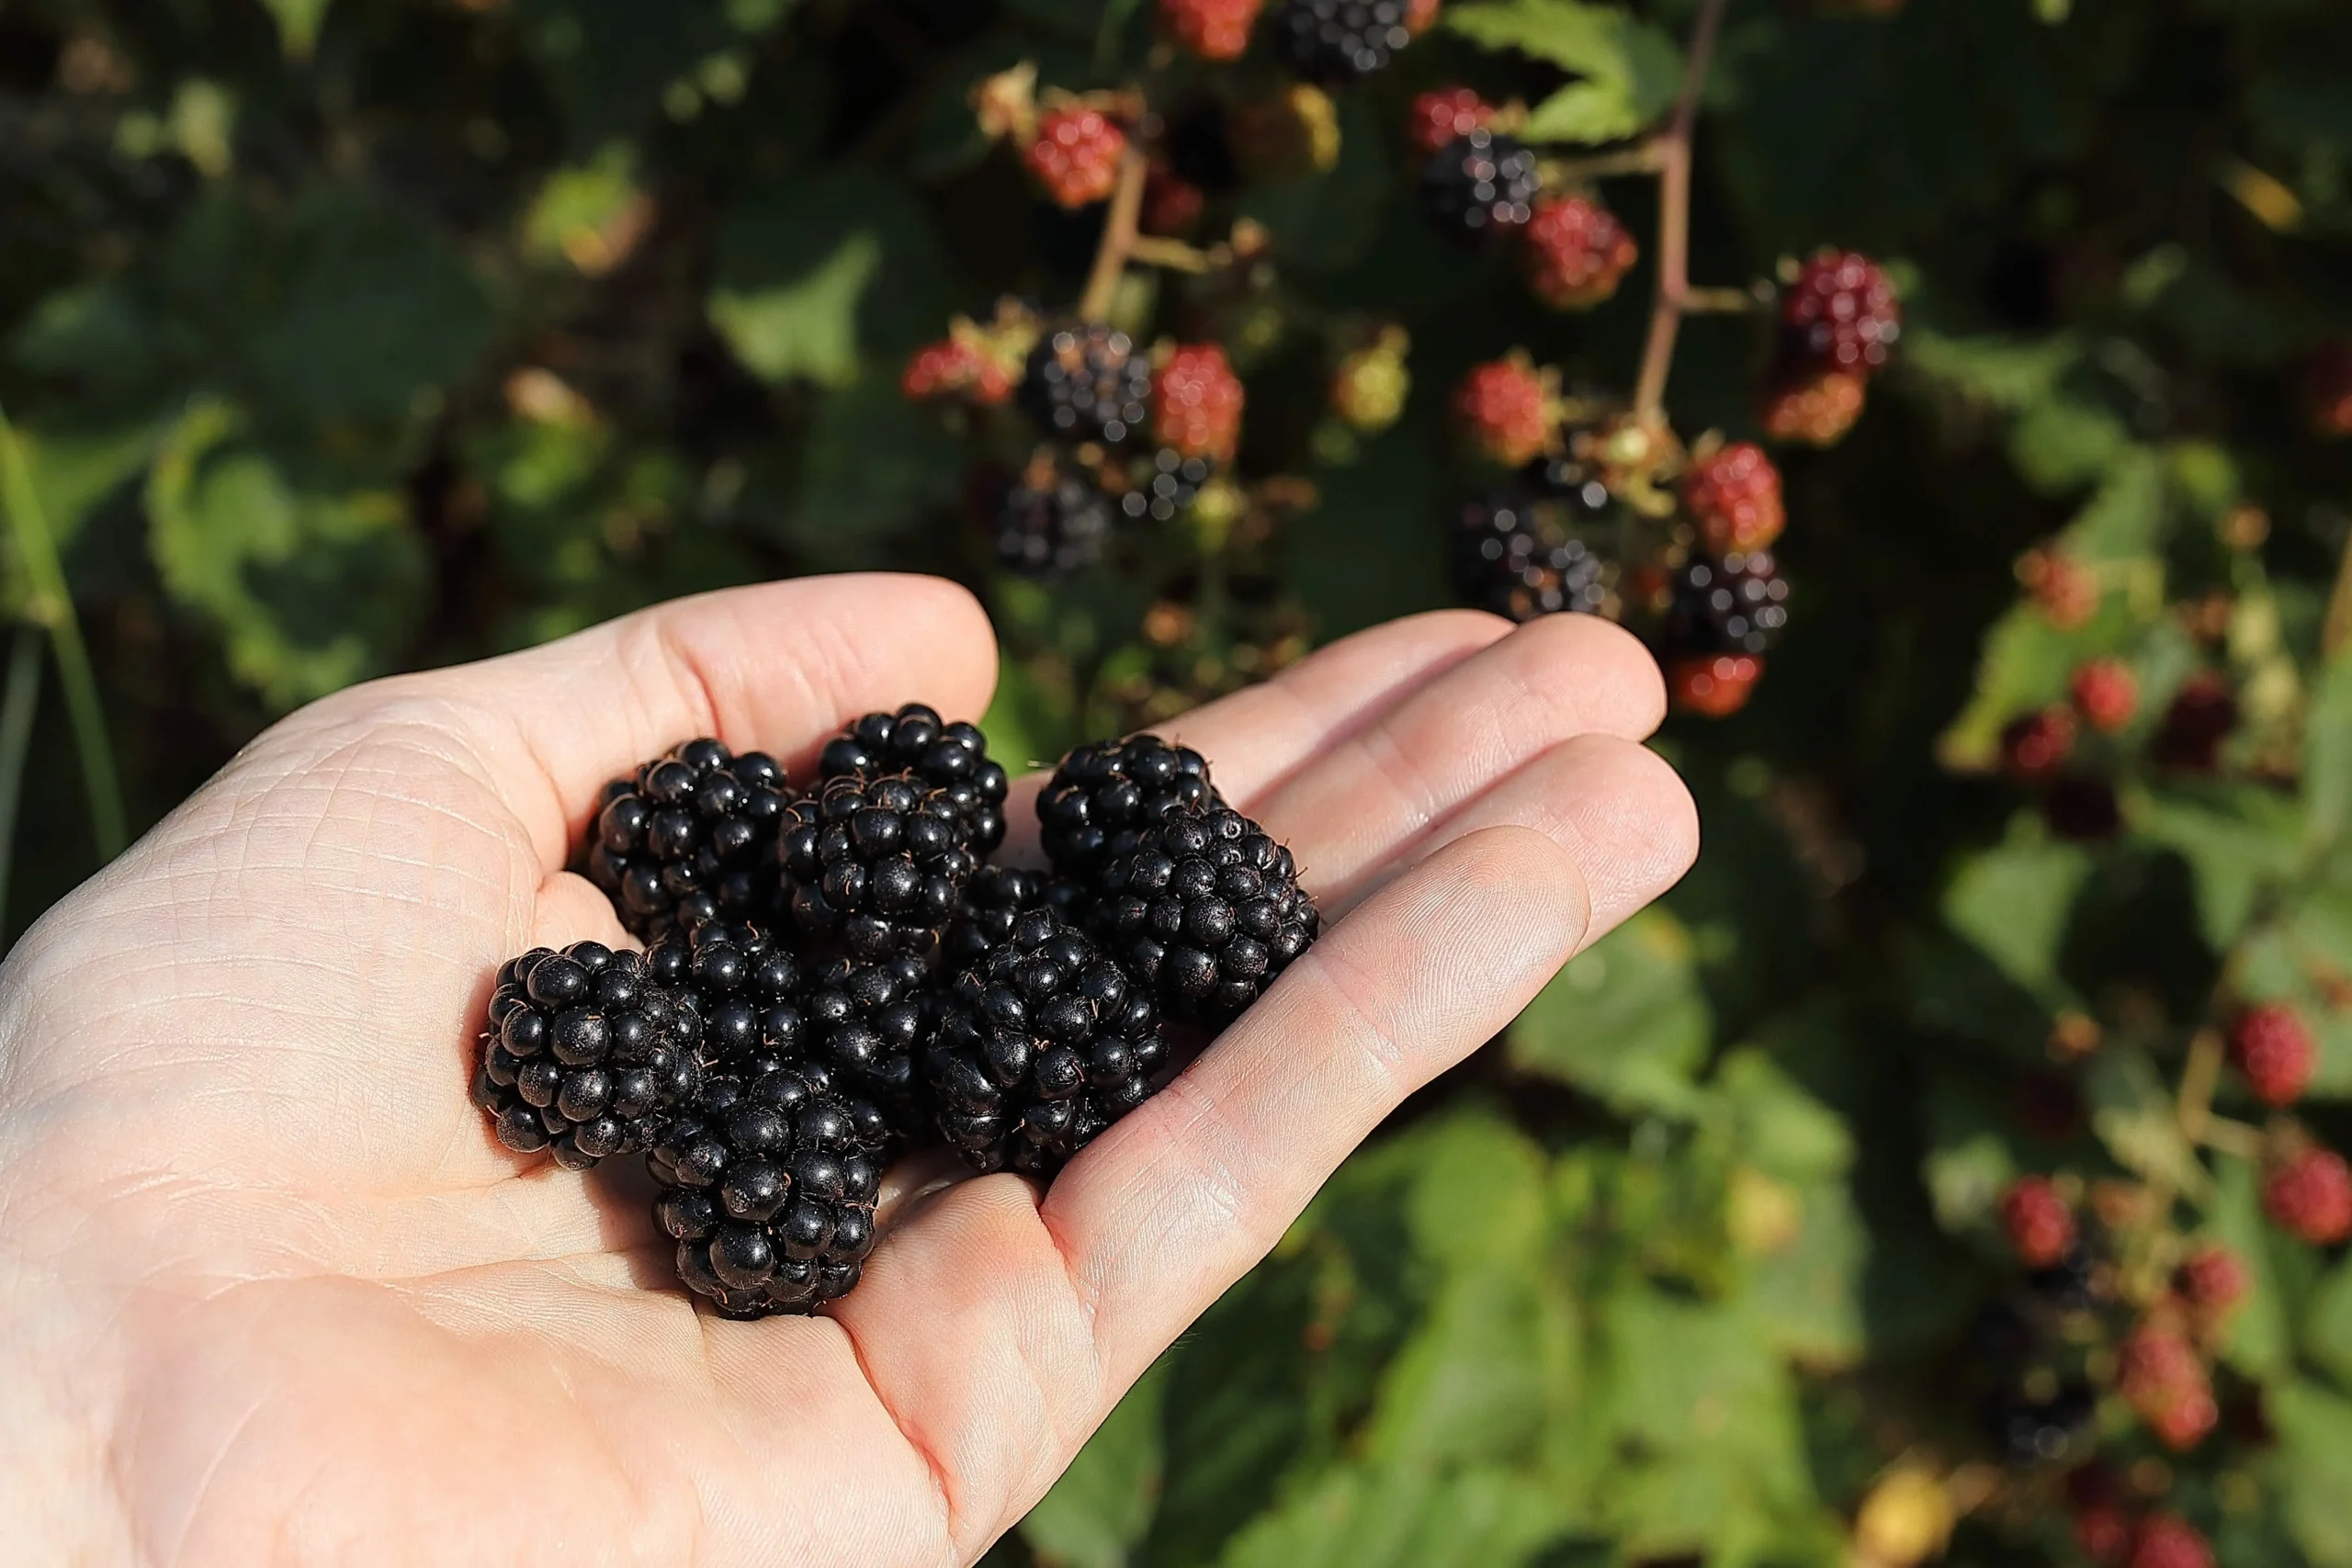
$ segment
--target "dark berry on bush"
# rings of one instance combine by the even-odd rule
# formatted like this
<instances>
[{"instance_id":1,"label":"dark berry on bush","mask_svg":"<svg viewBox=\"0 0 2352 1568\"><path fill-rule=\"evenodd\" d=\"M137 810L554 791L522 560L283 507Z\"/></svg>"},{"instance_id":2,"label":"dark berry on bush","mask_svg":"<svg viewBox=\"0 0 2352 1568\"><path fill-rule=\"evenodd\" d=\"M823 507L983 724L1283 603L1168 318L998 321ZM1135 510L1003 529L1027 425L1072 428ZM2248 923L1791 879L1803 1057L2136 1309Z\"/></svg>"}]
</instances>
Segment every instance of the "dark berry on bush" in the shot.
<instances>
[{"instance_id":1,"label":"dark berry on bush","mask_svg":"<svg viewBox=\"0 0 2352 1568\"><path fill-rule=\"evenodd\" d=\"M692 1000L700 1020L705 1054L723 1066L758 1055L790 1055L803 1049L803 1023L798 994L804 973L794 953L758 927L707 921L688 936L672 936L646 954L647 972L657 983L680 990Z\"/></svg>"},{"instance_id":2,"label":"dark berry on bush","mask_svg":"<svg viewBox=\"0 0 2352 1568\"><path fill-rule=\"evenodd\" d=\"M1164 1014L1218 1029L1235 1020L1314 940L1319 930L1317 911L1299 884L1292 856L1254 822L1221 803L1180 810L1140 833L1135 851L1114 861L1101 877L1102 894L1091 915L1112 954L1130 975L1151 985Z\"/></svg>"},{"instance_id":3,"label":"dark berry on bush","mask_svg":"<svg viewBox=\"0 0 2352 1568\"><path fill-rule=\"evenodd\" d=\"M1667 626L1668 641L1678 653L1727 652L1758 654L1768 649L1786 623L1788 590L1769 552L1758 550L1721 556L1695 555L1676 576Z\"/></svg>"},{"instance_id":4,"label":"dark berry on bush","mask_svg":"<svg viewBox=\"0 0 2352 1568\"><path fill-rule=\"evenodd\" d=\"M1420 198L1425 213L1440 232L1464 245L1478 246L1529 222L1540 187L1538 162L1534 152L1508 135L1481 127L1448 144L1430 156L1420 175Z\"/></svg>"},{"instance_id":5,"label":"dark berry on bush","mask_svg":"<svg viewBox=\"0 0 2352 1568\"><path fill-rule=\"evenodd\" d=\"M781 836L782 890L790 922L806 940L836 943L852 955L872 960L904 953L933 953L977 863L951 795L910 773L829 780L818 794L795 804Z\"/></svg>"},{"instance_id":6,"label":"dark berry on bush","mask_svg":"<svg viewBox=\"0 0 2352 1568\"><path fill-rule=\"evenodd\" d=\"M748 1318L809 1312L854 1288L875 1241L873 1209L882 1176L876 1151L864 1139L851 1107L827 1089L823 1076L784 1066L749 1075L715 1075L652 1150L648 1163L660 1189L653 1211L656 1222L677 1244L676 1265L683 1281L729 1317Z\"/></svg>"},{"instance_id":7,"label":"dark berry on bush","mask_svg":"<svg viewBox=\"0 0 2352 1568\"><path fill-rule=\"evenodd\" d=\"M1023 406L1047 435L1069 442L1099 442L1107 446L1119 446L1149 425L1154 372L1148 357L1136 352L1126 334L1101 324L1066 326L1047 331L1032 352L1019 395Z\"/></svg>"},{"instance_id":8,"label":"dark berry on bush","mask_svg":"<svg viewBox=\"0 0 2352 1568\"><path fill-rule=\"evenodd\" d=\"M1109 1125L1145 1100L1165 1055L1149 989L1125 973L1091 939L1042 907L1018 916L1006 938L959 974L949 989L938 1040L926 1057L925 1074L942 1134L976 1169L1008 1169L1049 1177Z\"/></svg>"},{"instance_id":9,"label":"dark berry on bush","mask_svg":"<svg viewBox=\"0 0 2352 1568\"><path fill-rule=\"evenodd\" d=\"M2096 1412L2096 1400L2090 1389L2080 1384L2067 1387L2046 1400L2015 1397L2000 1402L1995 1416L1996 1434L2010 1463L2023 1468L2065 1460L2090 1430Z\"/></svg>"},{"instance_id":10,"label":"dark berry on bush","mask_svg":"<svg viewBox=\"0 0 2352 1568\"><path fill-rule=\"evenodd\" d=\"M1548 510L1518 493L1501 492L1466 503L1458 513L1453 537L1453 569L1456 591L1465 604L1521 622L1560 612L1595 613L1607 602L1602 558L1582 539L1565 534L1558 525L1557 508Z\"/></svg>"},{"instance_id":11,"label":"dark berry on bush","mask_svg":"<svg viewBox=\"0 0 2352 1568\"><path fill-rule=\"evenodd\" d=\"M1300 78L1328 85L1343 85L1381 71L1411 39L1407 0L1284 0L1273 17L1274 37L1282 55Z\"/></svg>"},{"instance_id":12,"label":"dark berry on bush","mask_svg":"<svg viewBox=\"0 0 2352 1568\"><path fill-rule=\"evenodd\" d=\"M606 787L588 857L588 875L612 900L627 929L645 941L656 941L673 927L709 918L752 919L763 915L771 887L765 872L787 799L785 772L773 759L759 751L735 756L715 739L690 740Z\"/></svg>"},{"instance_id":13,"label":"dark berry on bush","mask_svg":"<svg viewBox=\"0 0 2352 1568\"><path fill-rule=\"evenodd\" d=\"M474 1102L492 1117L502 1144L526 1154L550 1148L566 1168L585 1169L605 1157L645 1148L699 1081L703 1022L687 998L651 978L641 954L610 950L592 941L557 952L541 948L509 961L498 972L473 1087Z\"/></svg>"},{"instance_id":14,"label":"dark berry on bush","mask_svg":"<svg viewBox=\"0 0 2352 1568\"><path fill-rule=\"evenodd\" d=\"M1116 857L1133 852L1142 832L1170 814L1216 800L1205 760L1197 752L1148 734L1080 747L1064 758L1036 799L1042 845L1058 875L1090 883Z\"/></svg>"},{"instance_id":15,"label":"dark berry on bush","mask_svg":"<svg viewBox=\"0 0 2352 1568\"><path fill-rule=\"evenodd\" d=\"M1131 522L1172 520L1190 507L1212 475L1215 467L1208 458L1184 456L1173 449L1162 447L1135 464L1131 487L1119 493L1117 503L1121 516Z\"/></svg>"},{"instance_id":16,"label":"dark berry on bush","mask_svg":"<svg viewBox=\"0 0 2352 1568\"><path fill-rule=\"evenodd\" d=\"M2154 757L2162 765L2188 772L2211 772L2218 765L2222 747L2237 727L2240 713L2234 697L2222 678L2201 673L2188 680L2171 700L2153 746Z\"/></svg>"},{"instance_id":17,"label":"dark berry on bush","mask_svg":"<svg viewBox=\"0 0 2352 1568\"><path fill-rule=\"evenodd\" d=\"M1114 504L1101 486L1089 477L1049 460L1032 464L1017 480L1000 489L985 504L995 553L1001 566L1019 575L1051 582L1098 560L1113 526Z\"/></svg>"},{"instance_id":18,"label":"dark berry on bush","mask_svg":"<svg viewBox=\"0 0 2352 1568\"><path fill-rule=\"evenodd\" d=\"M826 746L819 759L820 778L868 777L886 773L908 772L946 794L956 817L965 825L967 845L978 855L990 853L1001 843L1005 828L1003 807L1010 783L1002 766L989 757L982 731L969 722L945 723L933 707L910 703L893 713L871 713L855 721Z\"/></svg>"}]
</instances>

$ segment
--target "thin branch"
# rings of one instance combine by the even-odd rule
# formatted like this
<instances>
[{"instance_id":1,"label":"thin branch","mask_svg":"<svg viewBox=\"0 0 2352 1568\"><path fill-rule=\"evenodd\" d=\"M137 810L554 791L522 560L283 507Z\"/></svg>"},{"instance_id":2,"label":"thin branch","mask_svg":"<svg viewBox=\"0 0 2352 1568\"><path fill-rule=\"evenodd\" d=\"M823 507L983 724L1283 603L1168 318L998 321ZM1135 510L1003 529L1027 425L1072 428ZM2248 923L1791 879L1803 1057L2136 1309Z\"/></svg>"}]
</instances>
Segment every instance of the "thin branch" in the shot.
<instances>
[{"instance_id":1,"label":"thin branch","mask_svg":"<svg viewBox=\"0 0 2352 1568\"><path fill-rule=\"evenodd\" d=\"M1728 0L1706 0L1694 29L1683 79L1668 129L1656 139L1660 153L1660 210L1657 287L1650 327L1634 397L1634 420L1646 424L1662 417L1664 396L1680 321L1690 293L1688 276L1692 135L1702 92Z\"/></svg>"},{"instance_id":2,"label":"thin branch","mask_svg":"<svg viewBox=\"0 0 2352 1568\"><path fill-rule=\"evenodd\" d=\"M1652 138L1632 147L1611 152L1545 161L1545 172L1566 181L1585 181L1626 175L1657 173L1663 168L1666 155L1663 141Z\"/></svg>"},{"instance_id":3,"label":"thin branch","mask_svg":"<svg viewBox=\"0 0 2352 1568\"><path fill-rule=\"evenodd\" d=\"M1136 264L1196 274L1209 272L1217 263L1213 254L1181 241L1153 236L1139 236L1130 243L1128 259Z\"/></svg>"},{"instance_id":4,"label":"thin branch","mask_svg":"<svg viewBox=\"0 0 2352 1568\"><path fill-rule=\"evenodd\" d=\"M2207 1025L2192 1036L2177 1098L2177 1119L2182 1132L2193 1143L2204 1143L2212 1122L2211 1099L2218 1083L2224 1054L2224 1043L2221 1031Z\"/></svg>"},{"instance_id":5,"label":"thin branch","mask_svg":"<svg viewBox=\"0 0 2352 1568\"><path fill-rule=\"evenodd\" d=\"M1123 158L1118 183L1110 205L1102 239L1079 308L1080 318L1090 323L1104 320L1136 245L1148 166L1142 152L1131 144Z\"/></svg>"}]
</instances>

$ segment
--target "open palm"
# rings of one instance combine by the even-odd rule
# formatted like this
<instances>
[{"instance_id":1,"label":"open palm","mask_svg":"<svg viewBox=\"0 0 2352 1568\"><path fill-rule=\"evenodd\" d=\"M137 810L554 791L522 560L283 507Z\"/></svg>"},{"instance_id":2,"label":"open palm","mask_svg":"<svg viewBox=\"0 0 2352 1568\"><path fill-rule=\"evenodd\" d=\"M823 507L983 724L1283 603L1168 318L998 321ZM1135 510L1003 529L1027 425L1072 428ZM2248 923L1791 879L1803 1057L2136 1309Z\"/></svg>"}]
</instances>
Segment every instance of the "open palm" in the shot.
<instances>
[{"instance_id":1,"label":"open palm","mask_svg":"<svg viewBox=\"0 0 2352 1568\"><path fill-rule=\"evenodd\" d=\"M289 717L24 939L0 975L0 1515L24 1562L847 1563L865 1568L970 1562L1044 1492L1134 1378L1276 1239L1340 1159L1404 1095L1499 1030L1569 954L1677 878L1696 848L1691 806L1669 770L1638 744L1663 705L1656 670L1616 627L1570 615L1516 629L1472 614L1418 617L1356 637L1170 728L1211 759L1223 791L1293 847L1332 926L1321 942L1175 1082L1078 1157L1046 1194L1010 1175L950 1183L899 1173L863 1286L820 1318L738 1325L696 1313L619 1160L584 1179L499 1148L466 1095L472 1036L495 963L533 944L622 937L600 894L561 868L605 778L692 734L802 761L846 717L918 698L957 715L986 706L995 650L978 606L946 583L889 577L805 581L683 601L508 660L359 687Z\"/></svg>"}]
</instances>

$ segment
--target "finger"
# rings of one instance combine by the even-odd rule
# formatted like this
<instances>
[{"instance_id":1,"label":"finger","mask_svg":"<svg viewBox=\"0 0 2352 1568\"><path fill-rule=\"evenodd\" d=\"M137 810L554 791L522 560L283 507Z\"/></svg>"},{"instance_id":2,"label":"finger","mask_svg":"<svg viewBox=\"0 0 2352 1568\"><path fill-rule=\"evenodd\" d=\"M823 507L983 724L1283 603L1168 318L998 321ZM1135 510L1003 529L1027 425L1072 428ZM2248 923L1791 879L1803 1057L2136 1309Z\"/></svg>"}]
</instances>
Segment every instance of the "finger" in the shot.
<instances>
[{"instance_id":1,"label":"finger","mask_svg":"<svg viewBox=\"0 0 2352 1568\"><path fill-rule=\"evenodd\" d=\"M1265 1252L1339 1162L1404 1095L1499 1031L1573 952L1588 925L1582 873L1553 841L1522 829L1495 829L1450 843L1342 921L1174 1084L1114 1127L1057 1180L1041 1208L1026 1184L1004 1176L964 1183L887 1236L863 1287L836 1308L883 1400L948 1478L959 1533L978 1540L1035 1500L1115 1398L1182 1328Z\"/></svg>"}]
</instances>

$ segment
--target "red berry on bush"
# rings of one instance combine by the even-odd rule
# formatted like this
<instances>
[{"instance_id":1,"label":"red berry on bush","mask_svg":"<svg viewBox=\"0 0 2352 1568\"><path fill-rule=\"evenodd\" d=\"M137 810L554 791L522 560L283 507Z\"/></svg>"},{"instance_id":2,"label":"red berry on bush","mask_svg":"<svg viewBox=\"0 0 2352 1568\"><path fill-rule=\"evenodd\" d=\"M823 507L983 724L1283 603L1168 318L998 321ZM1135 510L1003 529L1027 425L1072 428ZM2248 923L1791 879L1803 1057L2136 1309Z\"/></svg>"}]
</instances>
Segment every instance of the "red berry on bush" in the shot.
<instances>
[{"instance_id":1,"label":"red berry on bush","mask_svg":"<svg viewBox=\"0 0 2352 1568\"><path fill-rule=\"evenodd\" d=\"M1148 174L1139 225L1143 232L1158 236L1179 237L1191 232L1202 217L1206 198L1201 187L1176 174L1169 164L1155 162Z\"/></svg>"},{"instance_id":2,"label":"red berry on bush","mask_svg":"<svg viewBox=\"0 0 2352 1568\"><path fill-rule=\"evenodd\" d=\"M1464 86L1422 93L1413 102L1408 121L1410 140L1415 147L1425 153L1434 153L1451 142L1489 124L1496 111L1476 92Z\"/></svg>"},{"instance_id":3,"label":"red berry on bush","mask_svg":"<svg viewBox=\"0 0 2352 1568\"><path fill-rule=\"evenodd\" d=\"M1784 371L1768 384L1759 411L1759 420L1767 434L1776 440L1826 447L1841 441L1860 418L1865 406L1866 378L1858 373L1802 371L1792 374Z\"/></svg>"},{"instance_id":4,"label":"red berry on bush","mask_svg":"<svg viewBox=\"0 0 2352 1568\"><path fill-rule=\"evenodd\" d=\"M1238 443L1245 399L1243 387L1218 344L1209 344L1176 347L1157 373L1154 395L1154 434L1159 444L1183 456L1229 461Z\"/></svg>"},{"instance_id":5,"label":"red berry on bush","mask_svg":"<svg viewBox=\"0 0 2352 1568\"><path fill-rule=\"evenodd\" d=\"M1682 501L1712 554L1755 550L1770 546L1782 532L1785 521L1781 475L1767 453L1755 444L1743 442L1727 445L1693 463L1682 484Z\"/></svg>"},{"instance_id":6,"label":"red berry on bush","mask_svg":"<svg viewBox=\"0 0 2352 1568\"><path fill-rule=\"evenodd\" d=\"M982 404L1001 404L1009 399L1014 388L1011 375L973 343L951 337L919 348L901 375L902 394L914 400L930 400L951 396L964 396Z\"/></svg>"},{"instance_id":7,"label":"red berry on bush","mask_svg":"<svg viewBox=\"0 0 2352 1568\"><path fill-rule=\"evenodd\" d=\"M2046 619L2062 631L2075 629L2089 622L2098 612L2103 592L2096 571L2054 548L2036 548L2020 557L2016 573Z\"/></svg>"},{"instance_id":8,"label":"red berry on bush","mask_svg":"<svg viewBox=\"0 0 2352 1568\"><path fill-rule=\"evenodd\" d=\"M1724 718L1744 708L1763 671L1763 660L1748 654L1716 654L1684 658L1674 661L1668 671L1672 701L1677 708L1708 717Z\"/></svg>"},{"instance_id":9,"label":"red berry on bush","mask_svg":"<svg viewBox=\"0 0 2352 1568\"><path fill-rule=\"evenodd\" d=\"M2148 1517L2137 1529L2126 1568L2214 1568L2214 1558L2209 1543L2198 1530L2176 1515L2161 1512Z\"/></svg>"},{"instance_id":10,"label":"red berry on bush","mask_svg":"<svg viewBox=\"0 0 2352 1568\"><path fill-rule=\"evenodd\" d=\"M1048 111L1040 117L1035 136L1023 154L1030 171L1056 204L1075 209L1109 198L1117 185L1120 164L1128 145L1126 131L1118 124L1092 107L1074 107Z\"/></svg>"},{"instance_id":11,"label":"red berry on bush","mask_svg":"<svg viewBox=\"0 0 2352 1568\"><path fill-rule=\"evenodd\" d=\"M2315 1246L2334 1246L2352 1236L2352 1169L2340 1156L2325 1148L2308 1148L2279 1162L2268 1175L2263 1191L2264 1208L2274 1223L2290 1234Z\"/></svg>"},{"instance_id":12,"label":"red berry on bush","mask_svg":"<svg viewBox=\"0 0 2352 1568\"><path fill-rule=\"evenodd\" d=\"M2015 719L2002 730L2000 748L2002 766L2010 775L2026 780L2046 779L2056 773L2072 751L2076 733L2071 711L2055 706Z\"/></svg>"},{"instance_id":13,"label":"red berry on bush","mask_svg":"<svg viewBox=\"0 0 2352 1568\"><path fill-rule=\"evenodd\" d=\"M2218 1422L2219 1413L2205 1365L2186 1336L2170 1324L2148 1320L2134 1328L2118 1349L2117 1387L2126 1403L2167 1447L2182 1452L2198 1445Z\"/></svg>"},{"instance_id":14,"label":"red berry on bush","mask_svg":"<svg viewBox=\"0 0 2352 1568\"><path fill-rule=\"evenodd\" d=\"M2098 1503L2076 1507L2073 1516L2074 1535L2080 1551L2093 1561L2101 1563L2120 1563L2131 1550L2133 1537L2131 1522L2120 1507L2112 1503Z\"/></svg>"},{"instance_id":15,"label":"red berry on bush","mask_svg":"<svg viewBox=\"0 0 2352 1568\"><path fill-rule=\"evenodd\" d=\"M1238 59L1247 51L1250 34L1262 6L1262 0L1160 0L1160 17L1168 31L1189 51L1204 59L1220 61Z\"/></svg>"},{"instance_id":16,"label":"red berry on bush","mask_svg":"<svg viewBox=\"0 0 2352 1568\"><path fill-rule=\"evenodd\" d=\"M1522 256L1532 292L1547 305L1563 310L1586 309L1609 299L1638 257L1638 248L1632 235L1608 209L1581 197L1571 196L1539 201L1523 231Z\"/></svg>"},{"instance_id":17,"label":"red berry on bush","mask_svg":"<svg viewBox=\"0 0 2352 1568\"><path fill-rule=\"evenodd\" d=\"M1900 330L1900 309L1883 269L1860 253L1825 250L1804 264L1781 298L1781 321L1791 357L1824 370L1868 376L1884 364Z\"/></svg>"},{"instance_id":18,"label":"red berry on bush","mask_svg":"<svg viewBox=\"0 0 2352 1568\"><path fill-rule=\"evenodd\" d=\"M1515 355L1473 367L1456 390L1454 410L1467 440L1476 452L1506 468L1518 469L1537 458L1550 444L1554 425L1551 391L1541 374L1522 356Z\"/></svg>"},{"instance_id":19,"label":"red berry on bush","mask_svg":"<svg viewBox=\"0 0 2352 1568\"><path fill-rule=\"evenodd\" d=\"M1441 8L1442 0L1408 0L1404 24L1409 33L1417 36L1433 25Z\"/></svg>"},{"instance_id":20,"label":"red berry on bush","mask_svg":"<svg viewBox=\"0 0 2352 1568\"><path fill-rule=\"evenodd\" d=\"M2233 1250L2217 1244L2208 1244L2190 1253L2176 1271L2175 1287L2197 1313L2209 1322L2219 1320L2243 1301L2251 1286L2245 1264Z\"/></svg>"},{"instance_id":21,"label":"red berry on bush","mask_svg":"<svg viewBox=\"0 0 2352 1568\"><path fill-rule=\"evenodd\" d=\"M2128 666L2116 660L2097 660L2077 669L2069 686L2075 709L2094 730L2111 734L2126 727L2138 710L2138 684Z\"/></svg>"},{"instance_id":22,"label":"red berry on bush","mask_svg":"<svg viewBox=\"0 0 2352 1568\"><path fill-rule=\"evenodd\" d=\"M2297 378L2300 400L2306 423L2313 434L2326 440L2352 436L2352 342L2337 341L2325 344L2307 357L2300 368Z\"/></svg>"},{"instance_id":23,"label":"red berry on bush","mask_svg":"<svg viewBox=\"0 0 2352 1568\"><path fill-rule=\"evenodd\" d=\"M2311 1079L2316 1064L2317 1047L2310 1030L2297 1011L2285 1004L2267 1003L2247 1008L2233 1023L2229 1042L2233 1061L2256 1097L2268 1105L2283 1107L2300 1099Z\"/></svg>"},{"instance_id":24,"label":"red berry on bush","mask_svg":"<svg viewBox=\"0 0 2352 1568\"><path fill-rule=\"evenodd\" d=\"M2019 1260L2030 1269L2052 1268L2064 1260L2076 1241L2077 1230L2073 1213L2047 1178L2028 1175L2014 1181L2004 1195L2000 1205L2003 1226Z\"/></svg>"}]
</instances>

